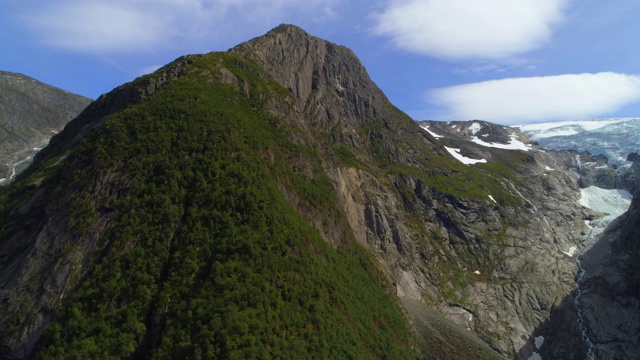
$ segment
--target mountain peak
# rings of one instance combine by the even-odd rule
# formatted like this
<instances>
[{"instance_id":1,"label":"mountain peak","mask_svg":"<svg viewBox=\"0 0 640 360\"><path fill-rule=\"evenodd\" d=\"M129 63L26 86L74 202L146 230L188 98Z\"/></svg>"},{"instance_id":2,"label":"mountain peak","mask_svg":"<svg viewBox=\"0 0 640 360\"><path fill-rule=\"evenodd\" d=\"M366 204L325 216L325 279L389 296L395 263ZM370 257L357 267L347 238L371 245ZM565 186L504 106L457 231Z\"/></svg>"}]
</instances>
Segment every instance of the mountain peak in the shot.
<instances>
[{"instance_id":1,"label":"mountain peak","mask_svg":"<svg viewBox=\"0 0 640 360\"><path fill-rule=\"evenodd\" d=\"M308 34L305 30L298 26L292 24L288 24L282 23L268 32L266 33L268 34L273 32L274 33L279 33L284 32L292 34L298 34L307 36L312 37L312 36Z\"/></svg>"},{"instance_id":2,"label":"mountain peak","mask_svg":"<svg viewBox=\"0 0 640 360\"><path fill-rule=\"evenodd\" d=\"M388 122L402 121L406 128L412 120L393 107L385 95L372 80L356 55L348 48L311 35L295 25L282 24L263 35L234 47L230 51L255 62L270 74L274 80L290 91L296 101L296 110L318 131L334 131L341 128L342 136L349 138L351 143L356 146L366 146L368 139L360 139L356 129L366 124L388 127Z\"/></svg>"},{"instance_id":3,"label":"mountain peak","mask_svg":"<svg viewBox=\"0 0 640 360\"><path fill-rule=\"evenodd\" d=\"M326 84L330 84L338 90L344 90L346 84L341 83L341 79L352 76L346 72L357 74L364 74L369 86L374 86L360 62L351 50L311 35L297 26L282 24L263 35L238 45L230 50L251 59L256 62L273 76L275 80L295 94L300 101L306 102L315 90L319 90Z\"/></svg>"}]
</instances>

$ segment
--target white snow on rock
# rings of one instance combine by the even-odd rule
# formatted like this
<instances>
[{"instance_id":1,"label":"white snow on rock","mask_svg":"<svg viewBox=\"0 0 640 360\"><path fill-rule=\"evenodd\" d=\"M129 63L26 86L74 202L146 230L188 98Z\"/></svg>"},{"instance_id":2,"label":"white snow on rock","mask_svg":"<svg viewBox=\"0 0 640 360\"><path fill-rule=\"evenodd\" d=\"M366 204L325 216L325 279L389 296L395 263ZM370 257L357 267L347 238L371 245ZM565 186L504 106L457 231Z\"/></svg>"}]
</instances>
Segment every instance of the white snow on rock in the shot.
<instances>
[{"instance_id":1,"label":"white snow on rock","mask_svg":"<svg viewBox=\"0 0 640 360\"><path fill-rule=\"evenodd\" d=\"M528 145L522 142L517 139L516 135L512 135L511 140L508 144L494 143L485 142L477 137L472 137L471 141L475 143L486 147L490 147L503 149L514 150L520 150L527 151L531 149L531 145Z\"/></svg>"},{"instance_id":2,"label":"white snow on rock","mask_svg":"<svg viewBox=\"0 0 640 360\"><path fill-rule=\"evenodd\" d=\"M536 349L538 351L544 342L544 337L542 336L537 336L536 338L535 336L534 342ZM533 352L529 358L527 359L530 360L542 360L542 359L541 355L537 352Z\"/></svg>"},{"instance_id":3,"label":"white snow on rock","mask_svg":"<svg viewBox=\"0 0 640 360\"><path fill-rule=\"evenodd\" d=\"M480 275L482 273L478 270L475 270L473 273L477 275Z\"/></svg>"},{"instance_id":4,"label":"white snow on rock","mask_svg":"<svg viewBox=\"0 0 640 360\"><path fill-rule=\"evenodd\" d=\"M426 131L432 136L437 139L444 137L441 135L439 135L435 133L430 130L428 125L421 125L421 129L422 128Z\"/></svg>"},{"instance_id":5,"label":"white snow on rock","mask_svg":"<svg viewBox=\"0 0 640 360\"><path fill-rule=\"evenodd\" d=\"M470 126L469 128L471 131L474 136L478 131L479 131L483 128L482 127L479 123L475 122L473 122Z\"/></svg>"},{"instance_id":6,"label":"white snow on rock","mask_svg":"<svg viewBox=\"0 0 640 360\"><path fill-rule=\"evenodd\" d=\"M445 147L447 146L443 147L455 158L464 164L471 165L469 164L481 163L485 163L488 161L485 159L476 159L468 158L460 154L460 149Z\"/></svg>"},{"instance_id":7,"label":"white snow on rock","mask_svg":"<svg viewBox=\"0 0 640 360\"><path fill-rule=\"evenodd\" d=\"M583 239L583 242L590 242L603 232L609 224L628 209L631 203L632 195L628 192L624 190L608 189L604 189L592 186L585 189L581 189L581 197L579 201L580 205L587 207L598 212L604 213L608 215L585 222L589 230Z\"/></svg>"},{"instance_id":8,"label":"white snow on rock","mask_svg":"<svg viewBox=\"0 0 640 360\"><path fill-rule=\"evenodd\" d=\"M488 195L489 199L493 201L494 203L498 203L496 201L492 196L493 195Z\"/></svg>"},{"instance_id":9,"label":"white snow on rock","mask_svg":"<svg viewBox=\"0 0 640 360\"><path fill-rule=\"evenodd\" d=\"M591 186L581 190L581 197L579 201L580 205L584 206L596 211L608 214L611 216L618 217L628 209L632 200L632 196L627 190L613 189L603 189L595 186Z\"/></svg>"},{"instance_id":10,"label":"white snow on rock","mask_svg":"<svg viewBox=\"0 0 640 360\"><path fill-rule=\"evenodd\" d=\"M542 358L540 354L536 352L533 352L529 358L527 359L530 360L542 360Z\"/></svg>"},{"instance_id":11,"label":"white snow on rock","mask_svg":"<svg viewBox=\"0 0 640 360\"><path fill-rule=\"evenodd\" d=\"M561 252L570 257L573 257L577 250L577 247L575 246L571 246L568 251L563 251Z\"/></svg>"},{"instance_id":12,"label":"white snow on rock","mask_svg":"<svg viewBox=\"0 0 640 360\"><path fill-rule=\"evenodd\" d=\"M545 166L545 170L548 171L554 171L554 169L548 166Z\"/></svg>"}]
</instances>

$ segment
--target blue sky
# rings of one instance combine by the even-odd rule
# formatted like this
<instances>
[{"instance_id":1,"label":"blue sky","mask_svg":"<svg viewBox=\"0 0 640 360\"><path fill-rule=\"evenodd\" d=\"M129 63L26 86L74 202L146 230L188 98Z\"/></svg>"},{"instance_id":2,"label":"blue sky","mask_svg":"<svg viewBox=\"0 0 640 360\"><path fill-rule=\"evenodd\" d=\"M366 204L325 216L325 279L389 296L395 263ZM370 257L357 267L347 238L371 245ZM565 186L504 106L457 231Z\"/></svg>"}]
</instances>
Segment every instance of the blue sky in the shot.
<instances>
[{"instance_id":1,"label":"blue sky","mask_svg":"<svg viewBox=\"0 0 640 360\"><path fill-rule=\"evenodd\" d=\"M263 34L280 23L296 24L314 35L351 48L358 56L372 77L394 104L415 119L458 120L481 119L504 124L514 124L591 118L640 116L640 48L637 43L640 33L640 2L635 0L237 0L1 0L0 5L0 70L22 73L66 90L93 98L173 60L181 55L226 50L241 42Z\"/></svg>"}]
</instances>

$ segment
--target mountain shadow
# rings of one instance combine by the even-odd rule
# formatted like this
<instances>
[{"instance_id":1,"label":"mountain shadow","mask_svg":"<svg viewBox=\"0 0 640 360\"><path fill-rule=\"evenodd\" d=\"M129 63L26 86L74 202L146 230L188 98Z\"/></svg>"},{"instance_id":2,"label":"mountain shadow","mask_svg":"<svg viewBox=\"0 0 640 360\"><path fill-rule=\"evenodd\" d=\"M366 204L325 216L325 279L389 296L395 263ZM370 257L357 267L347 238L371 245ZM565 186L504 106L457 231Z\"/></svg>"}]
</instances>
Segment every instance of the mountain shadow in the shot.
<instances>
[{"instance_id":1,"label":"mountain shadow","mask_svg":"<svg viewBox=\"0 0 640 360\"><path fill-rule=\"evenodd\" d=\"M609 225L598 241L580 257L580 262L585 271L584 278L577 274L576 280L580 279L578 288L557 307L551 313L548 319L536 329L527 343L517 354L516 359L529 359L534 351L546 359L640 359L640 194L637 190L629 210Z\"/></svg>"}]
</instances>

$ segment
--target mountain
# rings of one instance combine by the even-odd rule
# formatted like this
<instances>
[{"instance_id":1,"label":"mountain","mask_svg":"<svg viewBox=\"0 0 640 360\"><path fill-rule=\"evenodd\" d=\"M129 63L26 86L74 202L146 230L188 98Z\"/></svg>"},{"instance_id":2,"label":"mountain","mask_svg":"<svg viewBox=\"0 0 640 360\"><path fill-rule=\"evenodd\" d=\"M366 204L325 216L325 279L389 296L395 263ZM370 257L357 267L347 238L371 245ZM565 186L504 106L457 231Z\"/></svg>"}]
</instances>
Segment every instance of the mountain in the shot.
<instances>
[{"instance_id":1,"label":"mountain","mask_svg":"<svg viewBox=\"0 0 640 360\"><path fill-rule=\"evenodd\" d=\"M89 104L91 100L65 91L40 82L32 78L19 74L4 71L0 71L0 183L5 182L10 179L23 169L38 150L47 144L51 136L61 130L65 124L75 117Z\"/></svg>"},{"instance_id":2,"label":"mountain","mask_svg":"<svg viewBox=\"0 0 640 360\"><path fill-rule=\"evenodd\" d=\"M526 136L514 129L483 122L466 122L462 132L423 128L390 103L351 50L313 36L293 25L283 25L225 52L186 56L98 98L49 142L26 171L0 193L0 349L5 358L349 358L458 358L497 359L529 356L550 347L536 340L551 314L571 300L589 223L604 214L582 204L576 152L546 150L526 142Z\"/></svg>"},{"instance_id":3,"label":"mountain","mask_svg":"<svg viewBox=\"0 0 640 360\"><path fill-rule=\"evenodd\" d=\"M640 119L634 118L588 120L550 124L536 124L518 127L546 148L557 150L572 148L585 154L594 155L589 157L598 161L582 161L579 171L586 180L583 192L595 189L594 184L602 188L628 190L634 197L627 211L612 219L603 218L608 227L596 226L593 231L598 232L597 241L582 255L582 268L580 290L580 320L589 326L579 330L580 337L589 339L590 358L636 358L640 350L640 322L637 318L637 310L640 305L640 266L638 260L640 252L640 160L638 154L640 139ZM572 332L568 325L577 321L574 305L558 308L552 316L553 320L544 325L546 333L567 334ZM542 353L544 358L568 358L575 355L570 350L576 342L575 337L567 336L554 336L548 349ZM599 206L603 208L615 203L612 198L605 198ZM613 171L604 166L609 159L614 165Z\"/></svg>"},{"instance_id":4,"label":"mountain","mask_svg":"<svg viewBox=\"0 0 640 360\"><path fill-rule=\"evenodd\" d=\"M518 126L518 128L539 144L548 149L559 150L573 150L579 152L587 151L592 154L606 156L611 164L619 166L629 166L631 162L627 160L628 154L640 151L640 118L612 118L610 119L597 119L534 124Z\"/></svg>"},{"instance_id":5,"label":"mountain","mask_svg":"<svg viewBox=\"0 0 640 360\"><path fill-rule=\"evenodd\" d=\"M557 161L563 159L576 177L576 183L580 188L579 205L594 211L585 220L589 230L582 233L580 244L563 253L577 258L576 289L558 306L553 309L546 320L539 325L527 343L516 355L516 359L592 359L635 358L640 350L640 320L636 315L640 300L640 269L638 265L640 230L640 191L640 159L635 151L637 144L618 140L634 136L637 130L622 126L613 129L599 130L604 126L636 119L570 122L571 126L580 127L592 144L605 144L599 148L588 145L569 151L572 141L562 142L563 135L574 136L564 127L570 123L529 125L510 128L478 120L451 122L423 121L419 126L443 141L457 141L459 148L466 140L468 157L484 148L509 148L543 152ZM608 164L608 158L598 151L606 148L607 154L626 154L624 165ZM537 139L545 139L544 134L555 134L554 140L541 148L539 143L531 141L527 135L541 136ZM557 171L549 166L544 166L548 172Z\"/></svg>"},{"instance_id":6,"label":"mountain","mask_svg":"<svg viewBox=\"0 0 640 360\"><path fill-rule=\"evenodd\" d=\"M629 170L632 163L628 158L628 154L640 152L640 118L614 118L612 119L602 119L571 121L525 125L517 127L535 141L547 149L556 150L571 150L580 153L581 163L580 168L582 187L596 184L600 187L611 189L621 188L628 189L633 192L635 188L634 172Z\"/></svg>"}]
</instances>

